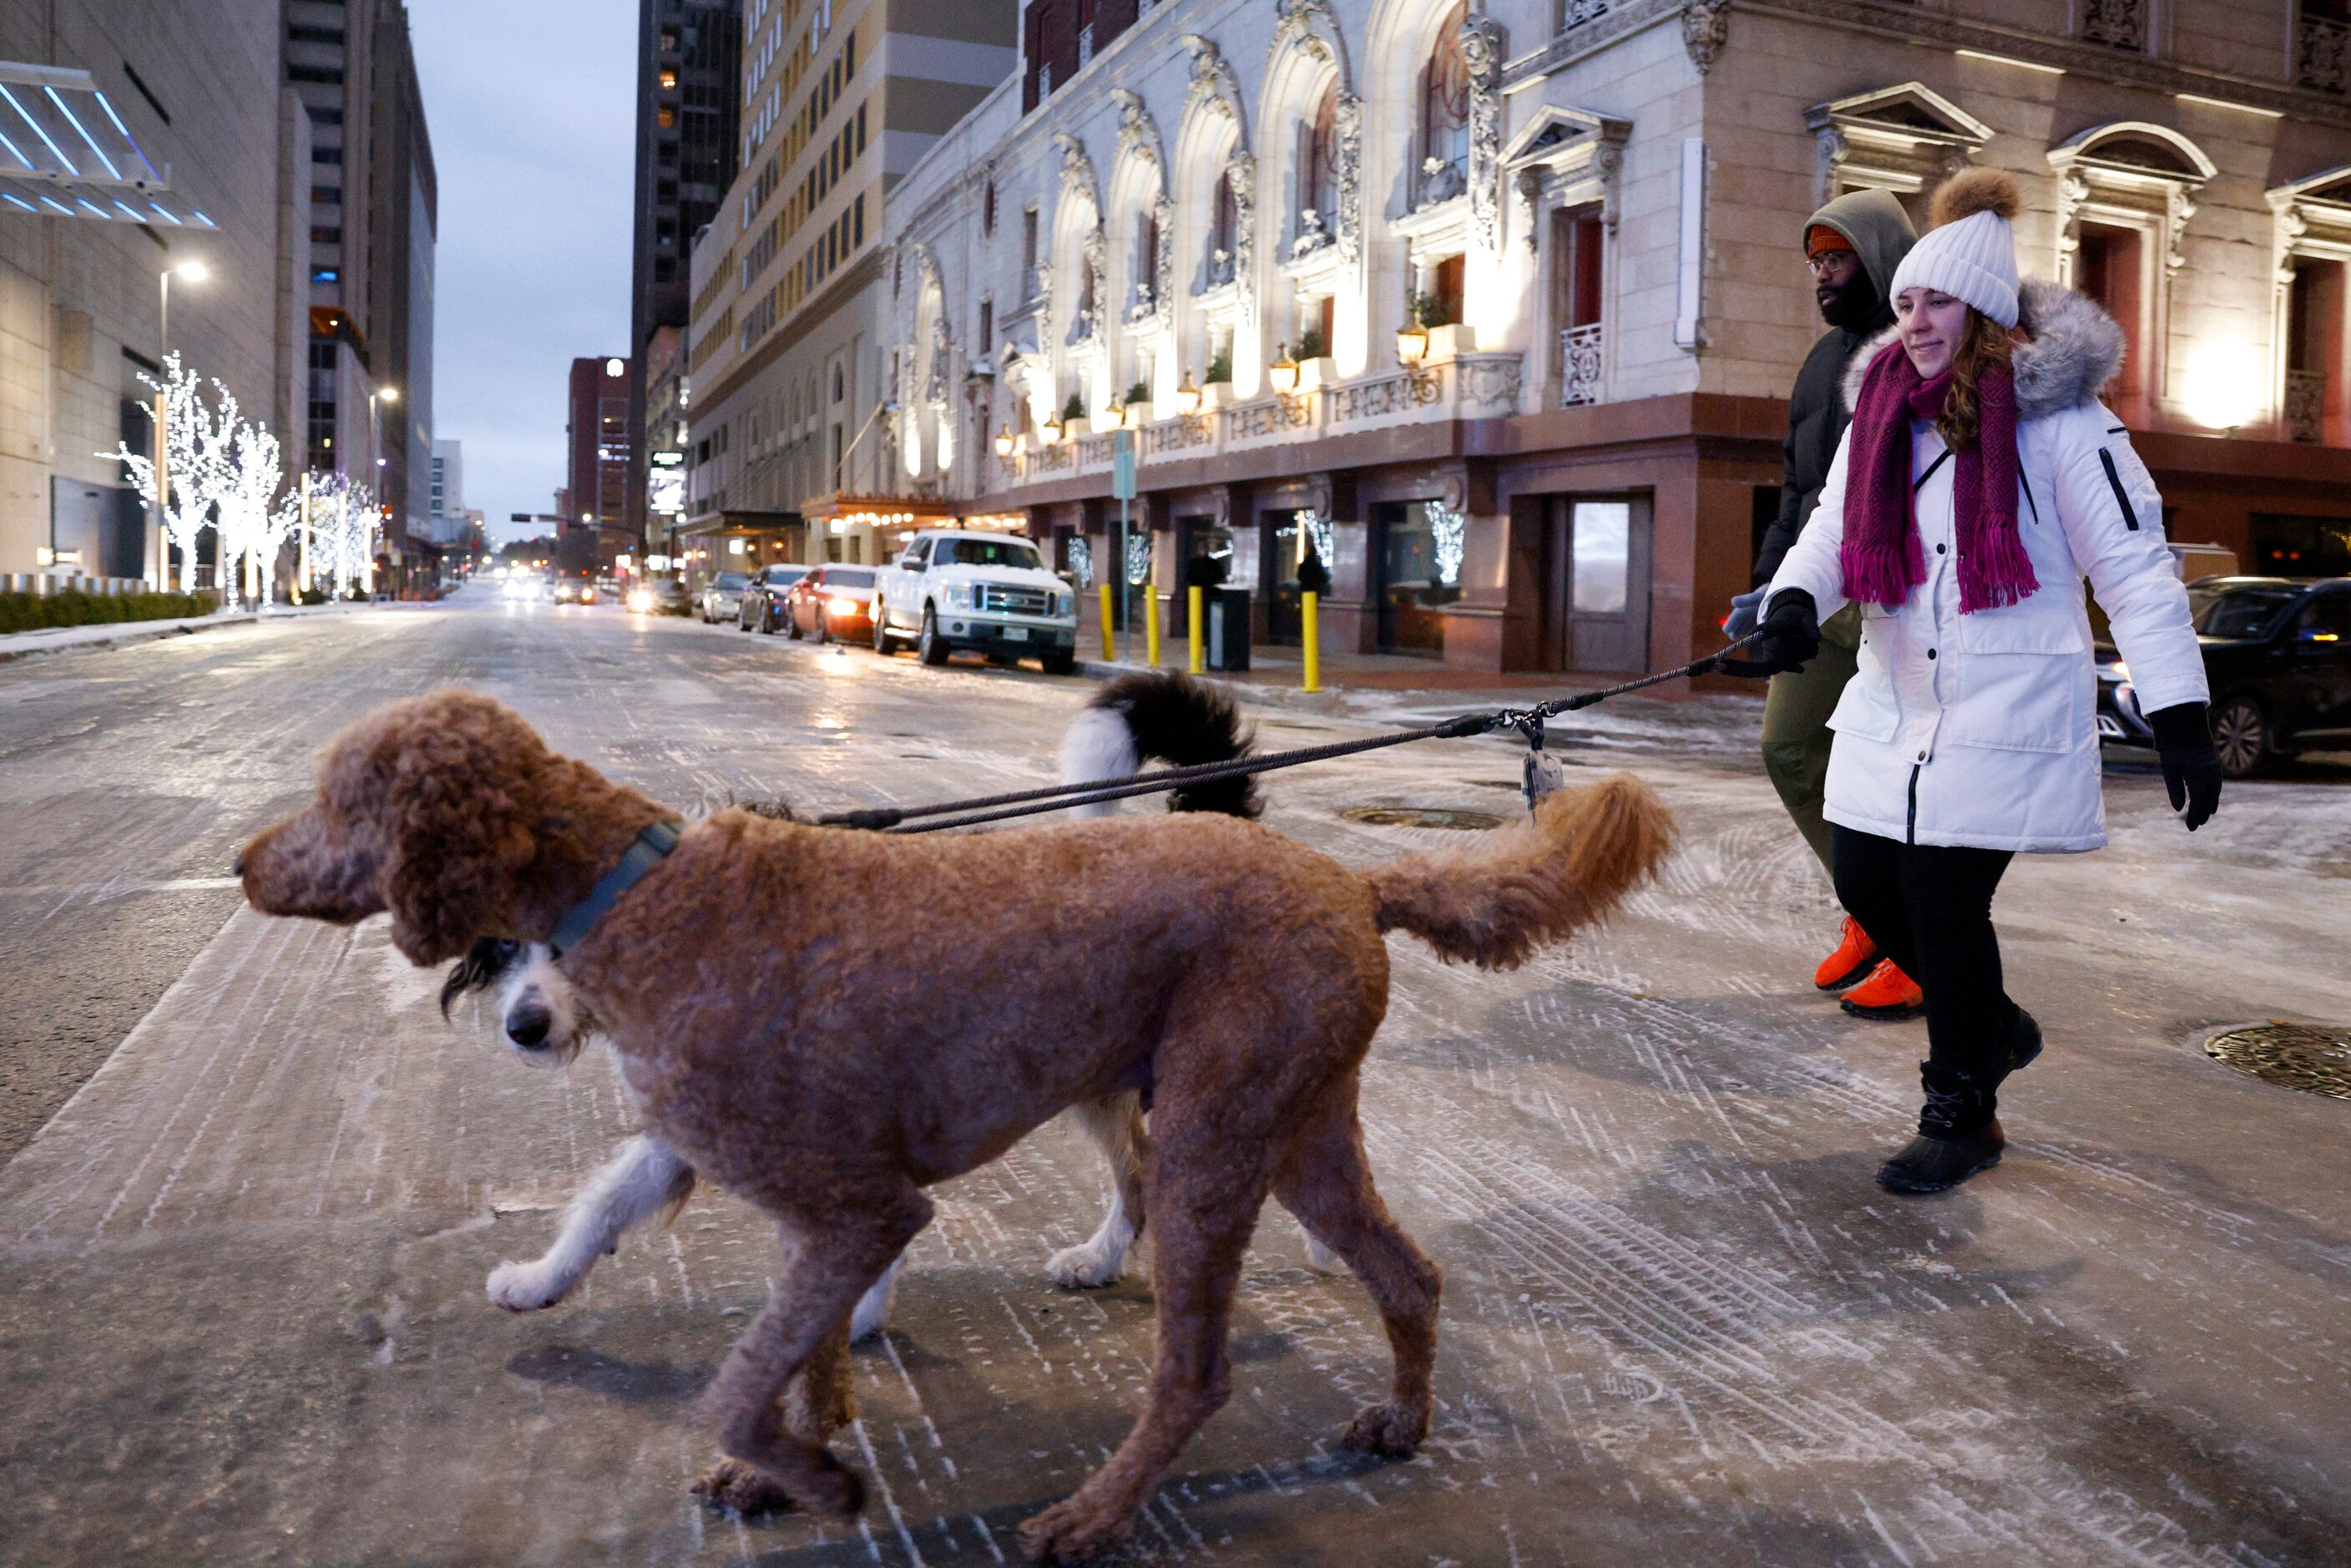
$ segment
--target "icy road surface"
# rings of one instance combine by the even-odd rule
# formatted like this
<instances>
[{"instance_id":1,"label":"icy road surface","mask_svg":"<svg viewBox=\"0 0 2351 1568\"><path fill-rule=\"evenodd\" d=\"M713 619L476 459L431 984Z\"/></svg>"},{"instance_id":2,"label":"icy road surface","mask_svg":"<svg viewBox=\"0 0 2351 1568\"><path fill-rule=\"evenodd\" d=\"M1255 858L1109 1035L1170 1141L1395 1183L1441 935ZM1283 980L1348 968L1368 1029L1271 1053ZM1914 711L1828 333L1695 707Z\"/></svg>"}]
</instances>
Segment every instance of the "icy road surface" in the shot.
<instances>
[{"instance_id":1,"label":"icy road surface","mask_svg":"<svg viewBox=\"0 0 2351 1568\"><path fill-rule=\"evenodd\" d=\"M1752 706L1720 701L1601 709L1575 758L1635 767L1678 811L1686 841L1665 880L1609 929L1504 977L1447 967L1398 938L1393 1007L1365 1073L1364 1117L1386 1200L1448 1274L1435 1435L1414 1463L1369 1465L1338 1448L1342 1425L1386 1380L1386 1349L1360 1290L1311 1273L1286 1217L1262 1226L1237 1309L1235 1392L1141 1520L1123 1561L1251 1564L2296 1564L2351 1561L2351 1107L2235 1076L2199 1055L2204 1030L2246 1019L2351 1019L2351 771L2232 789L2213 829L2182 834L2144 770L2109 778L2116 847L2098 856L2020 862L2000 904L2013 990L2044 1022L2050 1049L2006 1095L2007 1163L1949 1197L1898 1201L1868 1180L1912 1113L1923 1027L1849 1021L1808 987L1834 912L1746 745ZM823 809L981 792L1040 781L1084 683L841 653L603 610L512 612L479 594L443 606L311 618L0 668L0 927L9 961L0 1068L0 1563L979 1564L1019 1560L1013 1527L1106 1457L1141 1402L1152 1344L1148 1270L1092 1295L1055 1291L1043 1260L1092 1228L1101 1195L1091 1150L1056 1127L937 1195L884 1343L856 1357L861 1418L840 1448L872 1482L861 1521L733 1520L685 1495L712 1448L690 1406L777 1264L771 1235L746 1206L705 1189L673 1229L633 1237L562 1307L517 1318L487 1304L481 1281L499 1260L537 1254L568 1191L632 1126L601 1052L559 1075L527 1070L464 1016L451 1028L376 921L350 931L254 917L225 879L235 844L303 799L311 748L373 702L456 681L515 703L559 747L687 810L739 790ZM1370 802L1510 810L1515 754L1495 741L1422 746L1273 779L1269 823L1358 864L1465 835L1351 825L1337 810ZM1269 746L1341 737L1386 711L1458 711L1451 698L1259 711Z\"/></svg>"}]
</instances>

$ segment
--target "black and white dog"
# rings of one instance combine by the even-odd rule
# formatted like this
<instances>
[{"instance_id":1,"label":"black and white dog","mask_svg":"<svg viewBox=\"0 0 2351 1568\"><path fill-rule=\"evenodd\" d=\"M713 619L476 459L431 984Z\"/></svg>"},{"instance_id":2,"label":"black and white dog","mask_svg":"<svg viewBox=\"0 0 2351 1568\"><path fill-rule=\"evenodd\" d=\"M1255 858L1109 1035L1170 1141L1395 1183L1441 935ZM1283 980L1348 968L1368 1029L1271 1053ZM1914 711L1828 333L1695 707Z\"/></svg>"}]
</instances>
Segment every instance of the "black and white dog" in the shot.
<instances>
[{"instance_id":1,"label":"black and white dog","mask_svg":"<svg viewBox=\"0 0 2351 1568\"><path fill-rule=\"evenodd\" d=\"M1058 759L1063 783L1123 778L1153 760L1180 768L1240 758L1255 740L1228 695L1179 674L1153 673L1123 675L1107 684L1065 733ZM535 1260L501 1262L486 1284L492 1302L517 1312L546 1308L561 1300L630 1229L656 1216L674 1216L688 1199L696 1180L688 1163L649 1133L628 1139L566 1206L555 1242ZM485 938L451 971L441 992L444 1010L468 991L496 990L492 1010L505 1040L528 1061L557 1066L570 1061L596 1028L566 981L549 947ZM1090 1239L1053 1254L1050 1276L1068 1289L1098 1287L1115 1281L1144 1224L1143 1168L1149 1143L1139 1096L1128 1091L1072 1108L1069 1113L1100 1147L1111 1169L1112 1193L1108 1212ZM1169 810L1219 812L1253 819L1262 810L1254 779L1245 777L1190 786L1170 792ZM879 1330L887 1318L903 1255L868 1291L852 1314L852 1337L862 1341ZM1336 1258L1309 1235L1310 1258L1317 1269L1335 1269ZM1072 808L1073 816L1113 815L1118 801Z\"/></svg>"}]
</instances>

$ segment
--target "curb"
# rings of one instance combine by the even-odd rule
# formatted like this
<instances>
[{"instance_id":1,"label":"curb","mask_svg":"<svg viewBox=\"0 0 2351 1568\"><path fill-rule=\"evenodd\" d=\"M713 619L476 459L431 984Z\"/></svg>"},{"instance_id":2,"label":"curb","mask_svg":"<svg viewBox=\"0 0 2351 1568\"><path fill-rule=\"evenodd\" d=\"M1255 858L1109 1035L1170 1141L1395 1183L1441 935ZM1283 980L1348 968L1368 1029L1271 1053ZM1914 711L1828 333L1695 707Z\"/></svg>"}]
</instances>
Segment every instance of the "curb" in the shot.
<instances>
[{"instance_id":1,"label":"curb","mask_svg":"<svg viewBox=\"0 0 2351 1568\"><path fill-rule=\"evenodd\" d=\"M258 624L265 619L259 612L248 611L187 618L94 624L83 627L56 628L0 635L0 664L30 658L109 649L227 626ZM110 628L110 635L62 639L44 645L16 644L14 639L49 636L58 632L94 631L102 626ZM312 614L344 607L336 605L276 607L267 618L275 620L296 614Z\"/></svg>"}]
</instances>

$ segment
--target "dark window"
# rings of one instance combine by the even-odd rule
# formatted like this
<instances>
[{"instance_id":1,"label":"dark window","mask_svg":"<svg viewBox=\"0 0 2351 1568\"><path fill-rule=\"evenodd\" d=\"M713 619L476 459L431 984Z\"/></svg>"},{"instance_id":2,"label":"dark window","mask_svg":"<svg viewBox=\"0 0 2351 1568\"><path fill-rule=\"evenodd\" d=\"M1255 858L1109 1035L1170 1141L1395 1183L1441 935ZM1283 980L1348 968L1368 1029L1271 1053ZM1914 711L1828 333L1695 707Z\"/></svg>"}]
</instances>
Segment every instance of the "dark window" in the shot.
<instances>
[{"instance_id":1,"label":"dark window","mask_svg":"<svg viewBox=\"0 0 2351 1568\"><path fill-rule=\"evenodd\" d=\"M2085 223L2081 226L2074 280L2079 290L2101 305L2122 329L2125 340L2125 361L2113 384L2113 394L2118 404L2143 403L2146 379L2143 349L2143 236L2135 229L2109 227ZM2133 411L2126 406L2117 410L2127 423L2133 419Z\"/></svg>"},{"instance_id":2,"label":"dark window","mask_svg":"<svg viewBox=\"0 0 2351 1568\"><path fill-rule=\"evenodd\" d=\"M982 208L982 228L984 236L991 238L996 225L998 195L996 186L991 178L984 187Z\"/></svg>"},{"instance_id":3,"label":"dark window","mask_svg":"<svg viewBox=\"0 0 2351 1568\"><path fill-rule=\"evenodd\" d=\"M2351 576L2351 518L2254 513L2250 519L2253 559L2249 570L2261 574L2292 578ZM2190 591L2191 609L2196 612L2199 630L2212 634L2196 592ZM2246 588L2236 592L2250 593L2255 591Z\"/></svg>"},{"instance_id":4,"label":"dark window","mask_svg":"<svg viewBox=\"0 0 2351 1568\"><path fill-rule=\"evenodd\" d=\"M1301 181L1301 210L1313 212L1321 221L1325 234L1335 228L1338 137L1336 125L1337 89L1335 79L1318 105L1302 146L1303 164Z\"/></svg>"},{"instance_id":5,"label":"dark window","mask_svg":"<svg viewBox=\"0 0 2351 1568\"><path fill-rule=\"evenodd\" d=\"M344 82L345 73L340 68L295 65L288 68L288 78L291 81L340 86Z\"/></svg>"},{"instance_id":6,"label":"dark window","mask_svg":"<svg viewBox=\"0 0 2351 1568\"><path fill-rule=\"evenodd\" d=\"M992 299L980 302L978 324L976 344L981 353L992 359L994 352L994 319Z\"/></svg>"},{"instance_id":7,"label":"dark window","mask_svg":"<svg viewBox=\"0 0 2351 1568\"><path fill-rule=\"evenodd\" d=\"M1567 328L1593 326L1601 321L1604 289L1604 229L1599 210L1594 206L1560 214L1555 231L1560 242L1553 257L1561 326Z\"/></svg>"},{"instance_id":8,"label":"dark window","mask_svg":"<svg viewBox=\"0 0 2351 1568\"><path fill-rule=\"evenodd\" d=\"M1424 162L1421 180L1443 183L1424 185L1423 197L1458 192L1466 184L1468 152L1468 70L1458 35L1468 15L1465 4L1457 5L1440 27L1434 48L1422 74L1419 120L1421 159L1434 160L1437 167L1431 171Z\"/></svg>"},{"instance_id":9,"label":"dark window","mask_svg":"<svg viewBox=\"0 0 2351 1568\"><path fill-rule=\"evenodd\" d=\"M313 163L339 165L343 162L343 150L340 147L314 146L310 155Z\"/></svg>"},{"instance_id":10,"label":"dark window","mask_svg":"<svg viewBox=\"0 0 2351 1568\"><path fill-rule=\"evenodd\" d=\"M1466 267L1466 257L1455 256L1438 263L1433 272L1433 289L1436 304L1435 319L1423 323L1426 325L1456 324L1462 319Z\"/></svg>"},{"instance_id":11,"label":"dark window","mask_svg":"<svg viewBox=\"0 0 2351 1568\"><path fill-rule=\"evenodd\" d=\"M308 116L314 125L340 126L344 122L343 110L339 107L307 106Z\"/></svg>"},{"instance_id":12,"label":"dark window","mask_svg":"<svg viewBox=\"0 0 2351 1568\"><path fill-rule=\"evenodd\" d=\"M342 28L297 25L288 26L287 35L289 41L303 43L314 43L341 46L347 41L345 32Z\"/></svg>"},{"instance_id":13,"label":"dark window","mask_svg":"<svg viewBox=\"0 0 2351 1568\"><path fill-rule=\"evenodd\" d=\"M862 245L863 236L863 203L862 194L855 199L852 210L853 219L853 235L852 245Z\"/></svg>"},{"instance_id":14,"label":"dark window","mask_svg":"<svg viewBox=\"0 0 2351 1568\"><path fill-rule=\"evenodd\" d=\"M339 226L331 227L313 225L309 234L313 244L340 245L342 237L342 231Z\"/></svg>"},{"instance_id":15,"label":"dark window","mask_svg":"<svg viewBox=\"0 0 2351 1568\"><path fill-rule=\"evenodd\" d=\"M314 204L331 205L340 205L340 187L329 186L313 186L311 190L311 198Z\"/></svg>"}]
</instances>

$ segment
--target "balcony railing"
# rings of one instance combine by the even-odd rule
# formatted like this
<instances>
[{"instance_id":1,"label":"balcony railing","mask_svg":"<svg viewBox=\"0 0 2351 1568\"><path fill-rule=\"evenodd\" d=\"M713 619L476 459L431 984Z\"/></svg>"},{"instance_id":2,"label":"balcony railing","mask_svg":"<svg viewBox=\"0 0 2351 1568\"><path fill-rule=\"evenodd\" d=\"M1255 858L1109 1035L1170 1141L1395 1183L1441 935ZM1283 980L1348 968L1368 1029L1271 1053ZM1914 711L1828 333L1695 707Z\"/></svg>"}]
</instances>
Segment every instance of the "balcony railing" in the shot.
<instances>
[{"instance_id":1,"label":"balcony railing","mask_svg":"<svg viewBox=\"0 0 2351 1568\"><path fill-rule=\"evenodd\" d=\"M1342 434L1364 434L1437 421L1498 418L1519 413L1521 385L1521 356L1505 352L1474 352L1438 363L1302 389L1291 397L1266 396L1144 424L1138 434L1138 460L1142 465L1215 456ZM1110 434L1087 433L1048 445L1029 445L1003 462L1008 484L1014 486L1063 475L1106 476L1113 465L1113 443Z\"/></svg>"},{"instance_id":2,"label":"balcony railing","mask_svg":"<svg viewBox=\"0 0 2351 1568\"><path fill-rule=\"evenodd\" d=\"M1603 326L1596 323L1562 329L1560 338L1560 402L1562 407L1578 406L1599 402L1604 361Z\"/></svg>"},{"instance_id":3,"label":"balcony railing","mask_svg":"<svg viewBox=\"0 0 2351 1568\"><path fill-rule=\"evenodd\" d=\"M2324 441L2325 380L2324 371L2288 371L2285 390L2285 421L2291 441L2315 444Z\"/></svg>"},{"instance_id":4,"label":"balcony railing","mask_svg":"<svg viewBox=\"0 0 2351 1568\"><path fill-rule=\"evenodd\" d=\"M1612 0L1564 0L1561 12L1560 28L1563 31L1597 19L1608 14L1612 5Z\"/></svg>"},{"instance_id":5,"label":"balcony railing","mask_svg":"<svg viewBox=\"0 0 2351 1568\"><path fill-rule=\"evenodd\" d=\"M2301 18L2297 38L2296 68L2298 85L2338 95L2346 93L2346 45L2351 43L2351 26L2342 22L2305 15Z\"/></svg>"}]
</instances>

